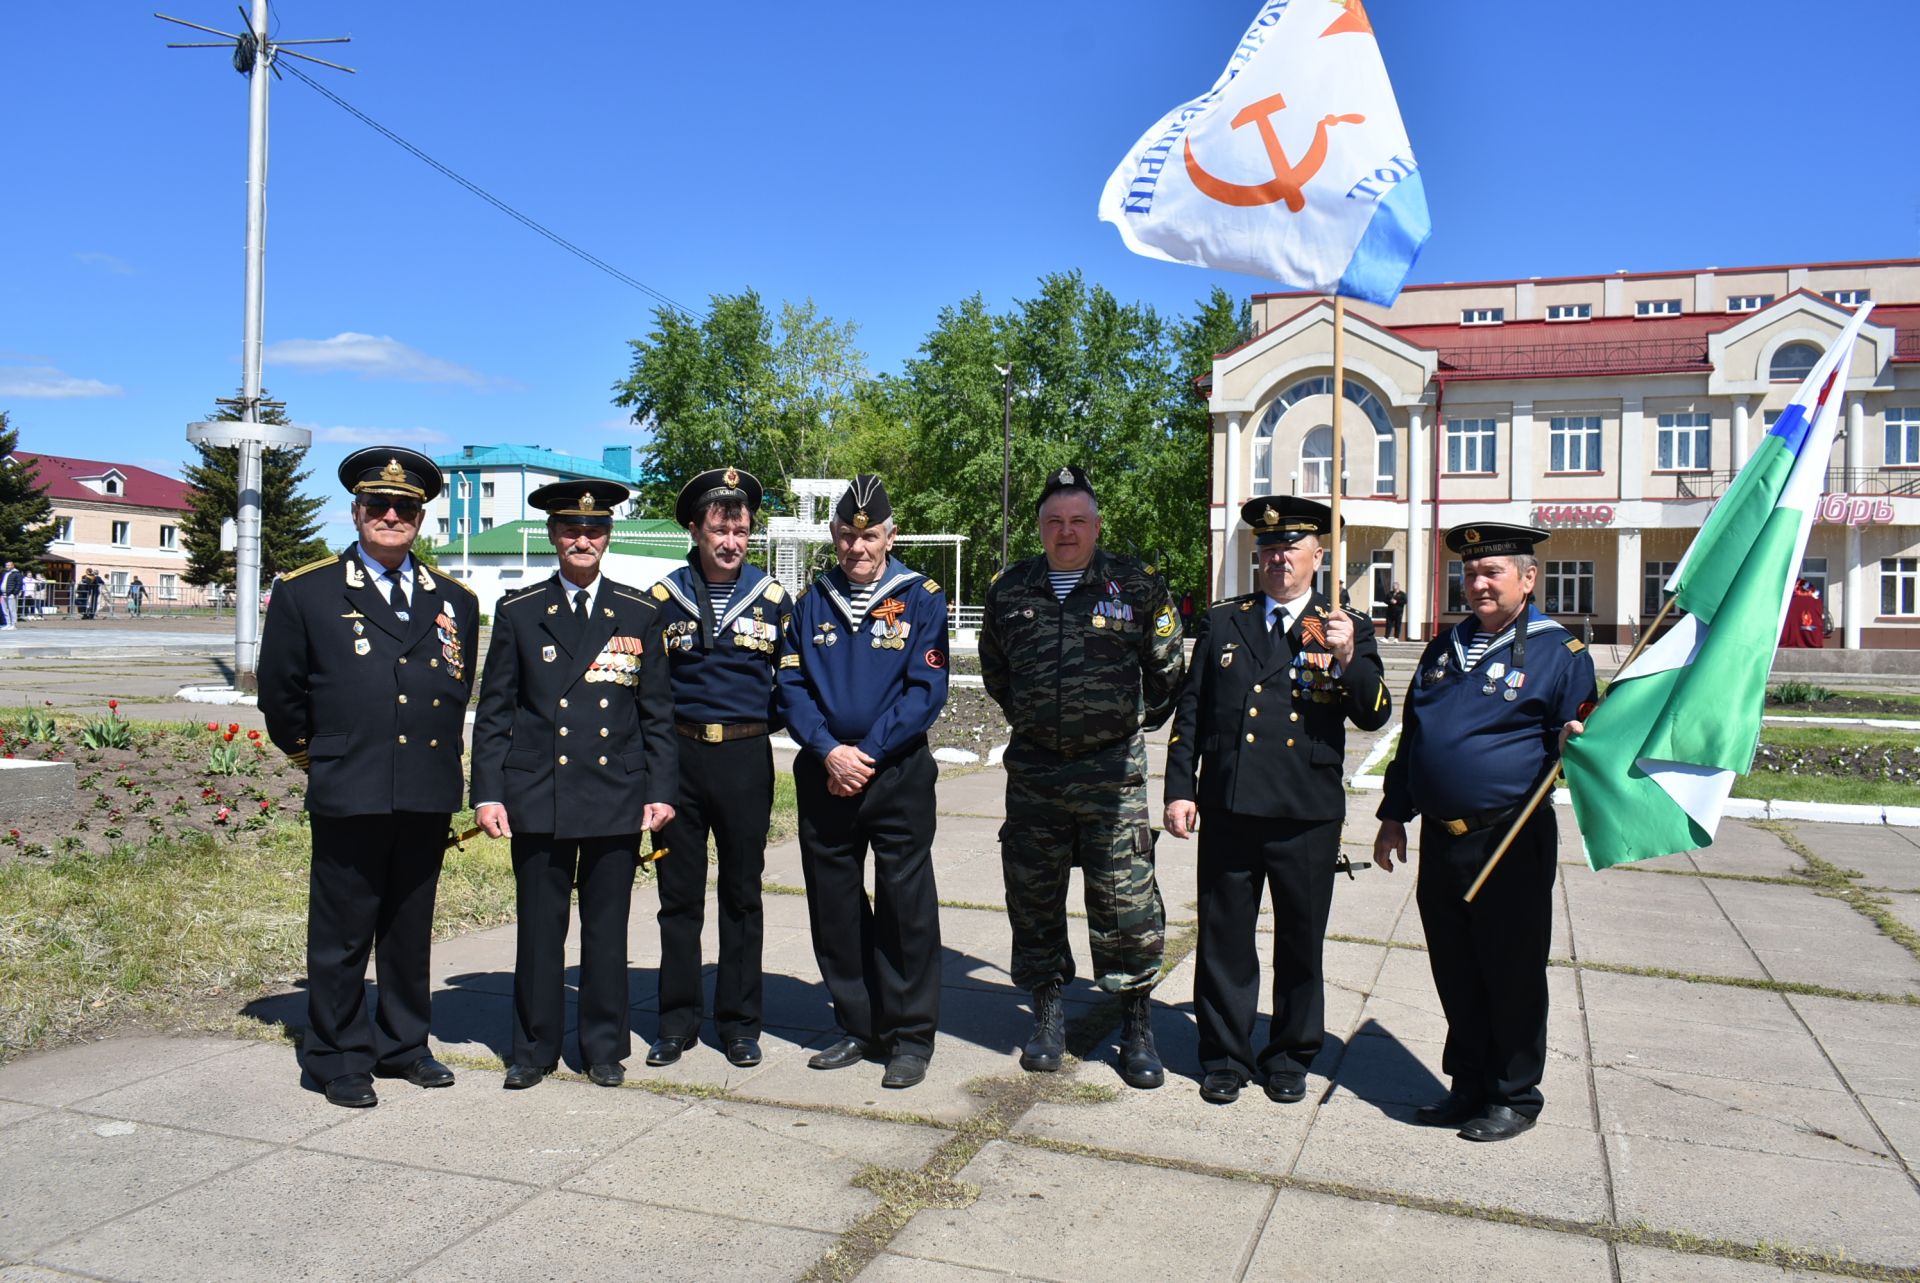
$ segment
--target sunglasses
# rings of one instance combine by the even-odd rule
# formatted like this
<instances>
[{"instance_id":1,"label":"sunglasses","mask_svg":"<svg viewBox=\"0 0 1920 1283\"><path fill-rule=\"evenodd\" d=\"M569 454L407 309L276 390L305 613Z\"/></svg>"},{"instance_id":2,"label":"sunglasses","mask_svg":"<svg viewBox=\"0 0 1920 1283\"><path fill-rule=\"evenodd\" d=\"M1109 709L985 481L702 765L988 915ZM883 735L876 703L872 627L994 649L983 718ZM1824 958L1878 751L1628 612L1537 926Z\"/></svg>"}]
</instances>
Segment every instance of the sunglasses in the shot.
<instances>
[{"instance_id":1,"label":"sunglasses","mask_svg":"<svg viewBox=\"0 0 1920 1283\"><path fill-rule=\"evenodd\" d=\"M362 495L359 499L363 509L369 516L378 517L389 511L404 521L417 520L423 511L423 505L418 501L407 499L390 499L383 497Z\"/></svg>"}]
</instances>

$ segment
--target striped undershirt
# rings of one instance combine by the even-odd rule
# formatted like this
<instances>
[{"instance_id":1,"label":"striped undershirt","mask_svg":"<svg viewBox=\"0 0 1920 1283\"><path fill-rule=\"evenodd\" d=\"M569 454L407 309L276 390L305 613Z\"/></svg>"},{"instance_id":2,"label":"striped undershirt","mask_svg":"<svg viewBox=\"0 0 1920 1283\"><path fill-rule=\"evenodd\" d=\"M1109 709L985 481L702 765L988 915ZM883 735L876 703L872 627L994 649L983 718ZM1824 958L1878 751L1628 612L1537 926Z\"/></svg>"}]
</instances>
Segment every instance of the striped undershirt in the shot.
<instances>
[{"instance_id":1,"label":"striped undershirt","mask_svg":"<svg viewBox=\"0 0 1920 1283\"><path fill-rule=\"evenodd\" d=\"M853 621L857 623L864 618L871 603L877 585L877 581L873 583L861 584L850 584L847 598L852 614Z\"/></svg>"},{"instance_id":2,"label":"striped undershirt","mask_svg":"<svg viewBox=\"0 0 1920 1283\"><path fill-rule=\"evenodd\" d=\"M1495 639L1495 634L1483 632L1477 632L1466 650L1464 662L1466 669L1471 669L1476 666L1484 655L1489 645Z\"/></svg>"},{"instance_id":3,"label":"striped undershirt","mask_svg":"<svg viewBox=\"0 0 1920 1283\"><path fill-rule=\"evenodd\" d=\"M738 581L738 579L722 582L704 581L707 595L716 619L723 615L729 605Z\"/></svg>"},{"instance_id":4,"label":"striped undershirt","mask_svg":"<svg viewBox=\"0 0 1920 1283\"><path fill-rule=\"evenodd\" d=\"M1048 577L1057 600L1063 600L1080 580L1083 572L1079 570L1059 571L1049 569Z\"/></svg>"}]
</instances>

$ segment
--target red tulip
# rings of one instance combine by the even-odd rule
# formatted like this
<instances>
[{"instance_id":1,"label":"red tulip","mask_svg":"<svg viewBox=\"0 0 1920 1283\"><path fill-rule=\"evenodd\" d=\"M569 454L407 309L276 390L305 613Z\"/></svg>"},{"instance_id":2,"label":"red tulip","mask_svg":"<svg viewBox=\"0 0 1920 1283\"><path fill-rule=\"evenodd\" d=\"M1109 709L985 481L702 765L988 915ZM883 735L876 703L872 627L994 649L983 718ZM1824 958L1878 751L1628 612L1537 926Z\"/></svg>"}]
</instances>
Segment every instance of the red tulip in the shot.
<instances>
[{"instance_id":1,"label":"red tulip","mask_svg":"<svg viewBox=\"0 0 1920 1283\"><path fill-rule=\"evenodd\" d=\"M223 741L230 742L235 738L235 731L227 731L222 736Z\"/></svg>"},{"instance_id":2,"label":"red tulip","mask_svg":"<svg viewBox=\"0 0 1920 1283\"><path fill-rule=\"evenodd\" d=\"M247 733L247 739L256 741L260 739L261 735L260 731L256 729L250 729Z\"/></svg>"},{"instance_id":3,"label":"red tulip","mask_svg":"<svg viewBox=\"0 0 1920 1283\"><path fill-rule=\"evenodd\" d=\"M110 699L108 702L108 706L110 710L117 710L118 704L117 699Z\"/></svg>"},{"instance_id":4,"label":"red tulip","mask_svg":"<svg viewBox=\"0 0 1920 1283\"><path fill-rule=\"evenodd\" d=\"M230 723L228 726L228 731L229 735L238 734L240 727L238 723Z\"/></svg>"},{"instance_id":5,"label":"red tulip","mask_svg":"<svg viewBox=\"0 0 1920 1283\"><path fill-rule=\"evenodd\" d=\"M216 722L209 722L205 724L205 729L210 732L215 731L219 728Z\"/></svg>"},{"instance_id":6,"label":"red tulip","mask_svg":"<svg viewBox=\"0 0 1920 1283\"><path fill-rule=\"evenodd\" d=\"M231 815L229 808L222 806L218 811L215 818L216 823L225 823Z\"/></svg>"},{"instance_id":7,"label":"red tulip","mask_svg":"<svg viewBox=\"0 0 1920 1283\"><path fill-rule=\"evenodd\" d=\"M259 803L260 810L264 812L270 809L271 804L269 800L263 798Z\"/></svg>"}]
</instances>

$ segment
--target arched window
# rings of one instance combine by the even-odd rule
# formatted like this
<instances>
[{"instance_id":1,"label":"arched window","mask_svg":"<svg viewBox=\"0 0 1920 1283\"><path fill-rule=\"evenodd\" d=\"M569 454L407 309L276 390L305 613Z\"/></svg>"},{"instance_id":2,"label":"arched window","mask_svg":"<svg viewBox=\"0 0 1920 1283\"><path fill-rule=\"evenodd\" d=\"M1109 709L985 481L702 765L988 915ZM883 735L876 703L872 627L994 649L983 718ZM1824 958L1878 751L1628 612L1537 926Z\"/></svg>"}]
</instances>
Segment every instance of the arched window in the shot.
<instances>
[{"instance_id":1,"label":"arched window","mask_svg":"<svg viewBox=\"0 0 1920 1283\"><path fill-rule=\"evenodd\" d=\"M1285 487L1275 485L1273 458L1273 439L1279 420L1292 405L1307 396L1332 395L1332 378L1312 377L1295 382L1273 401L1255 431L1250 495L1272 494ZM1361 410L1375 430L1375 464L1372 494L1388 495L1396 493L1397 457L1396 442L1390 419L1378 398L1360 383L1350 379L1344 382L1345 399ZM1306 462L1309 451L1303 442L1298 494L1331 494L1330 482L1323 477L1317 490L1308 488ZM1325 436L1320 451L1326 462L1321 472L1330 475L1331 432L1326 426L1313 430ZM1350 474L1355 471L1351 460L1343 460Z\"/></svg>"},{"instance_id":2,"label":"arched window","mask_svg":"<svg viewBox=\"0 0 1920 1283\"><path fill-rule=\"evenodd\" d=\"M1314 497L1326 497L1332 493L1332 434L1330 425L1320 425L1310 430L1304 437L1300 452L1299 485L1298 494Z\"/></svg>"},{"instance_id":3,"label":"arched window","mask_svg":"<svg viewBox=\"0 0 1920 1283\"><path fill-rule=\"evenodd\" d=\"M1793 342L1785 345L1774 354L1770 367L1770 378L1775 381L1801 381L1809 374L1821 355L1820 349L1816 345L1806 342Z\"/></svg>"}]
</instances>

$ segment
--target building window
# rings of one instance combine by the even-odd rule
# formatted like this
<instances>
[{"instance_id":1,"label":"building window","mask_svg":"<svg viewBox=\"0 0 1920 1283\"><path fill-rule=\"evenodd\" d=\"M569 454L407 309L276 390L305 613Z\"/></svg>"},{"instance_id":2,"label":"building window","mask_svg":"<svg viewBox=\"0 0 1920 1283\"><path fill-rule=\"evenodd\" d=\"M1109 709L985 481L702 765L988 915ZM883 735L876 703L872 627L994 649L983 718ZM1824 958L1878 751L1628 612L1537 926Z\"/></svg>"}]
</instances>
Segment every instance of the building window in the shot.
<instances>
[{"instance_id":1,"label":"building window","mask_svg":"<svg viewBox=\"0 0 1920 1283\"><path fill-rule=\"evenodd\" d=\"M1462 562L1458 560L1450 560L1447 564L1447 597L1446 612L1452 614L1466 614L1467 610L1463 587L1463 569Z\"/></svg>"},{"instance_id":2,"label":"building window","mask_svg":"<svg viewBox=\"0 0 1920 1283\"><path fill-rule=\"evenodd\" d=\"M454 489L455 497L462 499L468 498L469 489L467 480L464 475L458 477L455 482Z\"/></svg>"},{"instance_id":3,"label":"building window","mask_svg":"<svg viewBox=\"0 0 1920 1283\"><path fill-rule=\"evenodd\" d=\"M1776 381L1803 381L1811 371L1821 355L1820 349L1815 344L1804 342L1793 342L1785 345L1774 354L1770 366L1770 379Z\"/></svg>"},{"instance_id":4,"label":"building window","mask_svg":"<svg viewBox=\"0 0 1920 1283\"><path fill-rule=\"evenodd\" d=\"M1885 465L1890 466L1920 466L1920 407L1890 408L1885 412Z\"/></svg>"},{"instance_id":5,"label":"building window","mask_svg":"<svg viewBox=\"0 0 1920 1283\"><path fill-rule=\"evenodd\" d=\"M1571 614L1590 615L1594 613L1594 587L1595 565L1594 561L1550 561L1545 563L1545 602L1543 608L1548 615Z\"/></svg>"},{"instance_id":6,"label":"building window","mask_svg":"<svg viewBox=\"0 0 1920 1283\"><path fill-rule=\"evenodd\" d=\"M453 534L463 536L467 533L468 525L467 518L463 517L454 519L454 524Z\"/></svg>"},{"instance_id":7,"label":"building window","mask_svg":"<svg viewBox=\"0 0 1920 1283\"><path fill-rule=\"evenodd\" d=\"M54 541L58 543L71 543L73 539L73 518L69 516L60 516L55 518L55 528Z\"/></svg>"},{"instance_id":8,"label":"building window","mask_svg":"<svg viewBox=\"0 0 1920 1283\"><path fill-rule=\"evenodd\" d=\"M1570 321L1591 319L1593 306L1589 303L1548 305L1545 318L1549 321Z\"/></svg>"},{"instance_id":9,"label":"building window","mask_svg":"<svg viewBox=\"0 0 1920 1283\"><path fill-rule=\"evenodd\" d=\"M448 535L450 523L447 518L440 518L437 523L438 533L443 536Z\"/></svg>"},{"instance_id":10,"label":"building window","mask_svg":"<svg viewBox=\"0 0 1920 1283\"><path fill-rule=\"evenodd\" d=\"M112 526L112 544L116 547L130 547L130 522L124 521L113 521Z\"/></svg>"},{"instance_id":11,"label":"building window","mask_svg":"<svg viewBox=\"0 0 1920 1283\"><path fill-rule=\"evenodd\" d=\"M1504 308L1470 308L1461 310L1461 325L1496 325L1504 323Z\"/></svg>"},{"instance_id":12,"label":"building window","mask_svg":"<svg viewBox=\"0 0 1920 1283\"><path fill-rule=\"evenodd\" d=\"M1881 616L1910 616L1920 613L1916 606L1916 587L1920 582L1920 558L1885 558L1881 562Z\"/></svg>"},{"instance_id":13,"label":"building window","mask_svg":"<svg viewBox=\"0 0 1920 1283\"><path fill-rule=\"evenodd\" d=\"M109 476L103 483L103 490L106 495L116 496L122 493L121 483L117 478Z\"/></svg>"},{"instance_id":14,"label":"building window","mask_svg":"<svg viewBox=\"0 0 1920 1283\"><path fill-rule=\"evenodd\" d=\"M1823 297L1841 306L1856 307L1871 300L1871 290L1862 288L1823 291Z\"/></svg>"},{"instance_id":15,"label":"building window","mask_svg":"<svg viewBox=\"0 0 1920 1283\"><path fill-rule=\"evenodd\" d=\"M177 548L177 527L170 525L161 525L159 535L159 547L164 550L173 550Z\"/></svg>"},{"instance_id":16,"label":"building window","mask_svg":"<svg viewBox=\"0 0 1920 1283\"><path fill-rule=\"evenodd\" d=\"M1446 472L1450 474L1491 474L1496 472L1497 420L1490 418L1450 419L1446 425Z\"/></svg>"},{"instance_id":17,"label":"building window","mask_svg":"<svg viewBox=\"0 0 1920 1283\"><path fill-rule=\"evenodd\" d=\"M1297 381L1278 397L1264 414L1254 434L1250 494L1256 496L1276 493L1273 457L1274 438L1279 420L1292 405L1305 397L1332 394L1332 379L1325 377L1312 377ZM1376 453L1373 495L1391 495L1396 493L1397 452L1394 431L1385 408L1373 393L1356 380L1348 379L1344 383L1345 399L1363 412L1375 433ZM1295 476L1293 492L1306 493L1298 488L1303 479ZM1325 448L1330 452L1332 439L1329 432Z\"/></svg>"},{"instance_id":18,"label":"building window","mask_svg":"<svg viewBox=\"0 0 1920 1283\"><path fill-rule=\"evenodd\" d=\"M178 576L173 573L164 572L159 575L156 595L159 600L166 601L175 601L178 597Z\"/></svg>"},{"instance_id":19,"label":"building window","mask_svg":"<svg viewBox=\"0 0 1920 1283\"><path fill-rule=\"evenodd\" d=\"M1635 305L1635 316L1641 318L1677 316L1682 314L1681 299L1638 300Z\"/></svg>"},{"instance_id":20,"label":"building window","mask_svg":"<svg viewBox=\"0 0 1920 1283\"><path fill-rule=\"evenodd\" d=\"M1706 412L1659 414L1657 421L1656 471L1707 471L1710 467L1710 446L1711 416Z\"/></svg>"},{"instance_id":21,"label":"building window","mask_svg":"<svg viewBox=\"0 0 1920 1283\"><path fill-rule=\"evenodd\" d=\"M1751 295L1737 295L1729 298L1726 309L1728 313L1746 313L1759 311L1775 302L1775 296L1771 294L1753 294Z\"/></svg>"},{"instance_id":22,"label":"building window","mask_svg":"<svg viewBox=\"0 0 1920 1283\"><path fill-rule=\"evenodd\" d=\"M487 531L492 529L494 525L494 519L490 517L482 517L480 520L480 530Z\"/></svg>"},{"instance_id":23,"label":"building window","mask_svg":"<svg viewBox=\"0 0 1920 1283\"><path fill-rule=\"evenodd\" d=\"M1649 561L1644 563L1643 584L1642 618L1650 620L1657 615L1665 603L1667 596L1665 585L1678 568L1678 561Z\"/></svg>"},{"instance_id":24,"label":"building window","mask_svg":"<svg viewBox=\"0 0 1920 1283\"><path fill-rule=\"evenodd\" d=\"M1310 496L1327 496L1331 495L1332 469L1331 449L1332 435L1330 426L1323 425L1310 430L1304 438L1301 450L1299 476L1299 493Z\"/></svg>"},{"instance_id":25,"label":"building window","mask_svg":"<svg viewBox=\"0 0 1920 1283\"><path fill-rule=\"evenodd\" d=\"M1550 418L1549 473L1602 471L1601 454L1601 420L1599 416L1555 416Z\"/></svg>"},{"instance_id":26,"label":"building window","mask_svg":"<svg viewBox=\"0 0 1920 1283\"><path fill-rule=\"evenodd\" d=\"M129 572L125 571L110 571L108 592L110 597L125 597L129 579Z\"/></svg>"},{"instance_id":27,"label":"building window","mask_svg":"<svg viewBox=\"0 0 1920 1283\"><path fill-rule=\"evenodd\" d=\"M482 498L490 498L494 497L495 491L495 483L490 481L483 481L481 484L481 492Z\"/></svg>"},{"instance_id":28,"label":"building window","mask_svg":"<svg viewBox=\"0 0 1920 1283\"><path fill-rule=\"evenodd\" d=\"M1799 577L1805 580L1817 596L1825 600L1828 581L1828 559L1823 557L1807 557L1802 560Z\"/></svg>"}]
</instances>

